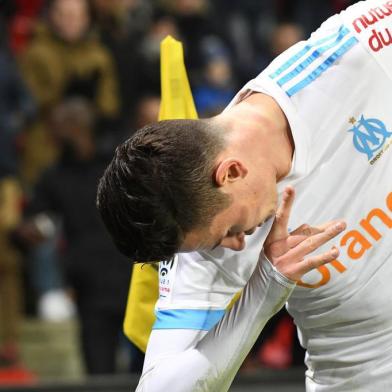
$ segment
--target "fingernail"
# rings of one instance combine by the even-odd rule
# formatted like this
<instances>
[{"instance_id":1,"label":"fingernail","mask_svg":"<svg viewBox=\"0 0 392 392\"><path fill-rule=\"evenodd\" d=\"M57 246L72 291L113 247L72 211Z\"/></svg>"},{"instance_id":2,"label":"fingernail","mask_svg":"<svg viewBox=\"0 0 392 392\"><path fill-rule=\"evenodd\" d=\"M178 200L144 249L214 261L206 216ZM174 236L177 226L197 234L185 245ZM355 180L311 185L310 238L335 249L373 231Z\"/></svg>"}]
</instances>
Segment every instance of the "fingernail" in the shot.
<instances>
[{"instance_id":1,"label":"fingernail","mask_svg":"<svg viewBox=\"0 0 392 392\"><path fill-rule=\"evenodd\" d=\"M344 224L342 222L338 222L335 226L336 229L338 230L342 230L344 228Z\"/></svg>"},{"instance_id":2,"label":"fingernail","mask_svg":"<svg viewBox=\"0 0 392 392\"><path fill-rule=\"evenodd\" d=\"M337 248L335 246L333 249L332 247L331 253L332 257L337 257L339 254L339 252Z\"/></svg>"}]
</instances>

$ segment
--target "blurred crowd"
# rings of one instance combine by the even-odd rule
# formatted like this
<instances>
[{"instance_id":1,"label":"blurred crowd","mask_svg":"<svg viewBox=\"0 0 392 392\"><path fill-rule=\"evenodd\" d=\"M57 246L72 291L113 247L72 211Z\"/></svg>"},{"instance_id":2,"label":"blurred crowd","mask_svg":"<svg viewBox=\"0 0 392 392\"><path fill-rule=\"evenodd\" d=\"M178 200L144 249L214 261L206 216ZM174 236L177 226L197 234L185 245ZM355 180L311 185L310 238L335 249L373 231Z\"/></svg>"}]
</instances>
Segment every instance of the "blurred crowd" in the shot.
<instances>
[{"instance_id":1,"label":"blurred crowd","mask_svg":"<svg viewBox=\"0 0 392 392\"><path fill-rule=\"evenodd\" d=\"M116 373L116 352L127 345L130 358L129 371L140 371L143 356L120 335L131 272L131 264L116 251L102 225L95 207L96 184L116 145L138 128L158 118L160 87L159 60L160 41L169 34L184 43L186 65L199 117L211 116L222 110L241 86L260 71L277 55L296 42L307 37L324 19L350 5L350 0L27 0L0 0L0 324L1 330L0 369L21 364L19 342L21 321L27 314L53 323L76 317L80 323L80 345L87 374ZM243 370L265 366L285 368L296 363L295 330L291 320L283 311L270 325L245 363Z\"/></svg>"}]
</instances>

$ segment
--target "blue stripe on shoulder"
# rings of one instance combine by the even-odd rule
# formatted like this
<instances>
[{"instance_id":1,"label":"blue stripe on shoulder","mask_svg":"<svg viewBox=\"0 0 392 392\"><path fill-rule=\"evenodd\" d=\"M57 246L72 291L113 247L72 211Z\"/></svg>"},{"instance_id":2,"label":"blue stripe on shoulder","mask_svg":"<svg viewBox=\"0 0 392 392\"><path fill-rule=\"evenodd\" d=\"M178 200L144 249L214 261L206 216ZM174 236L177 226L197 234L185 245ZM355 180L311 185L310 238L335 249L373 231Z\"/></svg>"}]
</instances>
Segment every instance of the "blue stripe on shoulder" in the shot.
<instances>
[{"instance_id":1,"label":"blue stripe on shoulder","mask_svg":"<svg viewBox=\"0 0 392 392\"><path fill-rule=\"evenodd\" d=\"M210 310L188 309L168 309L166 310L160 310L156 311L156 320L153 329L182 329L209 330L217 324L223 316L226 310Z\"/></svg>"},{"instance_id":2,"label":"blue stripe on shoulder","mask_svg":"<svg viewBox=\"0 0 392 392\"><path fill-rule=\"evenodd\" d=\"M359 42L357 38L353 37L348 40L342 45L321 64L312 72L308 76L292 87L288 90L286 92L289 97L293 96L295 94L311 83L323 73L337 61L341 57Z\"/></svg>"},{"instance_id":3,"label":"blue stripe on shoulder","mask_svg":"<svg viewBox=\"0 0 392 392\"><path fill-rule=\"evenodd\" d=\"M320 47L316 49L304 60L292 70L277 81L278 85L281 86L293 79L296 76L302 72L311 64L325 52L330 49L338 45L349 32L349 29L343 28L338 35L335 40L328 44Z\"/></svg>"},{"instance_id":4,"label":"blue stripe on shoulder","mask_svg":"<svg viewBox=\"0 0 392 392\"><path fill-rule=\"evenodd\" d=\"M338 31L313 43L310 43L306 45L298 52L288 60L274 72L268 76L273 79L280 75L312 49L325 43L335 38L341 34L342 30L348 29L343 25L338 29Z\"/></svg>"}]
</instances>

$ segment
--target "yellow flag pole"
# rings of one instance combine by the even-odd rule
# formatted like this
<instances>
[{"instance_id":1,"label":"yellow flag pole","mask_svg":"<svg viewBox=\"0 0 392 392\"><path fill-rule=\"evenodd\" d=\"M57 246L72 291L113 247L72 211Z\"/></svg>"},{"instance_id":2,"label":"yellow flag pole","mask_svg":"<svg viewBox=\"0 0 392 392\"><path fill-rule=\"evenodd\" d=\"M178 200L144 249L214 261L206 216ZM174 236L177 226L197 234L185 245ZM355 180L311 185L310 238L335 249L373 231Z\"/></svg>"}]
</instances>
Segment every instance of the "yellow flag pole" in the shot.
<instances>
[{"instance_id":1,"label":"yellow flag pole","mask_svg":"<svg viewBox=\"0 0 392 392\"><path fill-rule=\"evenodd\" d=\"M169 36L161 42L161 103L159 116L159 120L176 119L194 119L198 117L193 100L184 62L182 43ZM150 334L155 321L154 308L159 295L158 290L158 273L157 264L135 264L133 270L124 322L124 333L139 349L145 352Z\"/></svg>"},{"instance_id":2,"label":"yellow flag pole","mask_svg":"<svg viewBox=\"0 0 392 392\"><path fill-rule=\"evenodd\" d=\"M159 116L159 120L174 119L196 119L197 115L185 67L182 44L170 36L168 36L161 42L161 103Z\"/></svg>"}]
</instances>

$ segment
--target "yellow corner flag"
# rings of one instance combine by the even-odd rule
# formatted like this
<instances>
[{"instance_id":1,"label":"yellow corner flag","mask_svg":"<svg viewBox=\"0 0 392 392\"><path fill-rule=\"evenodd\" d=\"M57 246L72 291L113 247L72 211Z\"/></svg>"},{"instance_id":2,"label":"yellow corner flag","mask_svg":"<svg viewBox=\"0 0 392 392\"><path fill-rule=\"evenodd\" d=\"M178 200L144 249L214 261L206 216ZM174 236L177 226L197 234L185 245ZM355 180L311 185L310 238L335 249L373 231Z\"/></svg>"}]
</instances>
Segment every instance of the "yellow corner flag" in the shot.
<instances>
[{"instance_id":1,"label":"yellow corner flag","mask_svg":"<svg viewBox=\"0 0 392 392\"><path fill-rule=\"evenodd\" d=\"M169 36L161 42L161 103L160 107L159 120L176 119L193 119L197 118L197 114L194 104L184 63L182 43ZM155 304L158 298L158 272L156 264L137 264L133 266L133 271L124 323L124 332L129 339L141 350L145 352L150 334L155 320L154 309Z\"/></svg>"}]
</instances>

